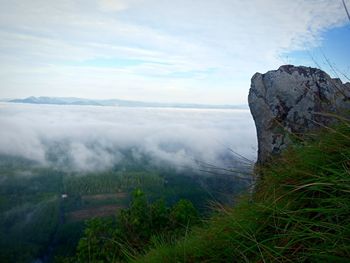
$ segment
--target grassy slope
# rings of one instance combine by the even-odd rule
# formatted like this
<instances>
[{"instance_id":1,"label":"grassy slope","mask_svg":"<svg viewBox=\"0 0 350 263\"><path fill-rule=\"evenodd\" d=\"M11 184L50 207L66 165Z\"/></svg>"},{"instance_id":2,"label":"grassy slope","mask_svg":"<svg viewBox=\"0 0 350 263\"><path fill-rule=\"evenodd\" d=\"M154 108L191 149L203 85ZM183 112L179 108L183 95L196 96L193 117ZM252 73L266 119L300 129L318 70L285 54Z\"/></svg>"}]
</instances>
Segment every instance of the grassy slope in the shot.
<instances>
[{"instance_id":1,"label":"grassy slope","mask_svg":"<svg viewBox=\"0 0 350 263\"><path fill-rule=\"evenodd\" d=\"M171 245L160 243L145 255L135 259L135 262L305 262L349 262L350 258L350 125L348 123L338 127L333 130L329 129L290 149L281 157L277 159L268 167L261 168L259 172L265 178L260 181L255 193L252 198L244 197L235 208L222 210L217 217L211 218L204 228L195 229L185 237Z\"/></svg>"}]
</instances>

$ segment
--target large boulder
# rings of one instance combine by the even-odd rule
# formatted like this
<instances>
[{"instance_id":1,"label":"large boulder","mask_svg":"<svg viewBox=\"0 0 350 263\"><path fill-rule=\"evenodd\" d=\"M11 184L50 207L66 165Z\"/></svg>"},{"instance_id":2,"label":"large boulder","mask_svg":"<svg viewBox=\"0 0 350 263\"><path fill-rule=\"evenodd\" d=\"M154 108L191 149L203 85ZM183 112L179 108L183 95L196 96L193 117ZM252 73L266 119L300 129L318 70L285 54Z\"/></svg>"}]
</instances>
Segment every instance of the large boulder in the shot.
<instances>
[{"instance_id":1,"label":"large boulder","mask_svg":"<svg viewBox=\"0 0 350 263\"><path fill-rule=\"evenodd\" d=\"M343 116L347 116L350 109L350 83L343 84L341 80L332 78L322 70L314 68L299 66L286 65L280 67L278 70L270 71L264 74L257 73L252 77L250 90L248 99L250 109L256 125L258 140L258 163L263 163L269 160L271 156L279 153L290 144L293 136L301 136L307 132L329 125L337 119L331 115Z\"/></svg>"}]
</instances>

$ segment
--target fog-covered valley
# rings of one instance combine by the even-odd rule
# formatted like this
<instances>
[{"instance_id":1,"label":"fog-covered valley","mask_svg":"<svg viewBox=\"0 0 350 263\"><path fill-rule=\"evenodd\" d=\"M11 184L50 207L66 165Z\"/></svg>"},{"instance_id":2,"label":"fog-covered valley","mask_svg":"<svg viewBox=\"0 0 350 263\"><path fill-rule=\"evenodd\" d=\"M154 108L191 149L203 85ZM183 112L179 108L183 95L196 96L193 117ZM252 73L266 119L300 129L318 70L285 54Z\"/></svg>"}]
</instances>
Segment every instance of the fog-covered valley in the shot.
<instances>
[{"instance_id":1,"label":"fog-covered valley","mask_svg":"<svg viewBox=\"0 0 350 263\"><path fill-rule=\"evenodd\" d=\"M248 110L223 110L156 108L135 108L113 107L38 105L2 103L0 107L0 154L21 157L34 161L43 166L53 166L64 170L81 171L99 171L108 170L127 158L131 157L136 160L145 157L153 164L158 166L169 165L176 169L197 168L198 163L206 163L222 167L230 166L234 157L232 151L254 161L256 152L256 140L254 123Z\"/></svg>"},{"instance_id":2,"label":"fog-covered valley","mask_svg":"<svg viewBox=\"0 0 350 263\"><path fill-rule=\"evenodd\" d=\"M246 189L252 183L250 174L256 153L256 139L254 123L248 110L220 109L145 108L101 106L56 105L39 105L2 102L0 107L0 232L1 262L63 262L58 259L74 255L79 241L82 237L87 222L94 218L114 218L121 210L129 208L134 190L138 189L145 193L149 201L161 199L169 206L175 205L181 199L189 200L201 214L210 214L209 203L233 204L235 196ZM16 253L20 249L22 253Z\"/></svg>"}]
</instances>

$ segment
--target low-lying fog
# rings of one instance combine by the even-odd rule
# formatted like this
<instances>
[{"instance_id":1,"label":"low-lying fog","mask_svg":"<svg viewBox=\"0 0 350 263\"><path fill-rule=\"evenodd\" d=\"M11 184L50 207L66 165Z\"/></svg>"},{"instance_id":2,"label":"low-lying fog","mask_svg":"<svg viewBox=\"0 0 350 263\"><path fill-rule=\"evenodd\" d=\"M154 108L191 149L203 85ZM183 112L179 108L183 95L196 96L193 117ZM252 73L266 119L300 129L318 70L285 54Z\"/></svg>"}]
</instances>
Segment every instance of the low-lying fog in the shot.
<instances>
[{"instance_id":1,"label":"low-lying fog","mask_svg":"<svg viewBox=\"0 0 350 263\"><path fill-rule=\"evenodd\" d=\"M76 171L89 171L109 169L123 160L127 151L136 159L146 156L156 165L168 164L178 168L185 167L194 167L198 161L213 164L219 166L227 165L232 155L230 149L254 161L256 157L256 136L254 123L250 114L249 110L222 110L155 108L138 108L83 106L36 105L28 104L0 103L0 154L23 157L37 162L43 165L60 165Z\"/></svg>"}]
</instances>

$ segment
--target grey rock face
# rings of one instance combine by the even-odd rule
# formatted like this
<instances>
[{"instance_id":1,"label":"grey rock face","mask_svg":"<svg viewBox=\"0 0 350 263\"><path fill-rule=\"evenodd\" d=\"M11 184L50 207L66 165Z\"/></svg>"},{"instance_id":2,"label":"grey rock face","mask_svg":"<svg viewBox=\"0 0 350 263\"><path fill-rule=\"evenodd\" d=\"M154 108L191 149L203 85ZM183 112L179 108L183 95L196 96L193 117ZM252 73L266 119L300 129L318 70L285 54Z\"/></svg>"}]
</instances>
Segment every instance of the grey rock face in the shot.
<instances>
[{"instance_id":1,"label":"grey rock face","mask_svg":"<svg viewBox=\"0 0 350 263\"><path fill-rule=\"evenodd\" d=\"M343 84L340 79L333 79L323 71L315 68L299 66L286 65L280 67L278 70L270 71L264 74L256 73L252 78L248 101L256 125L258 140L258 163L265 163L272 155L280 153L291 141L293 135L299 136L313 130L330 124L335 121L335 117L325 116L328 114L346 115L350 109L350 83Z\"/></svg>"}]
</instances>

